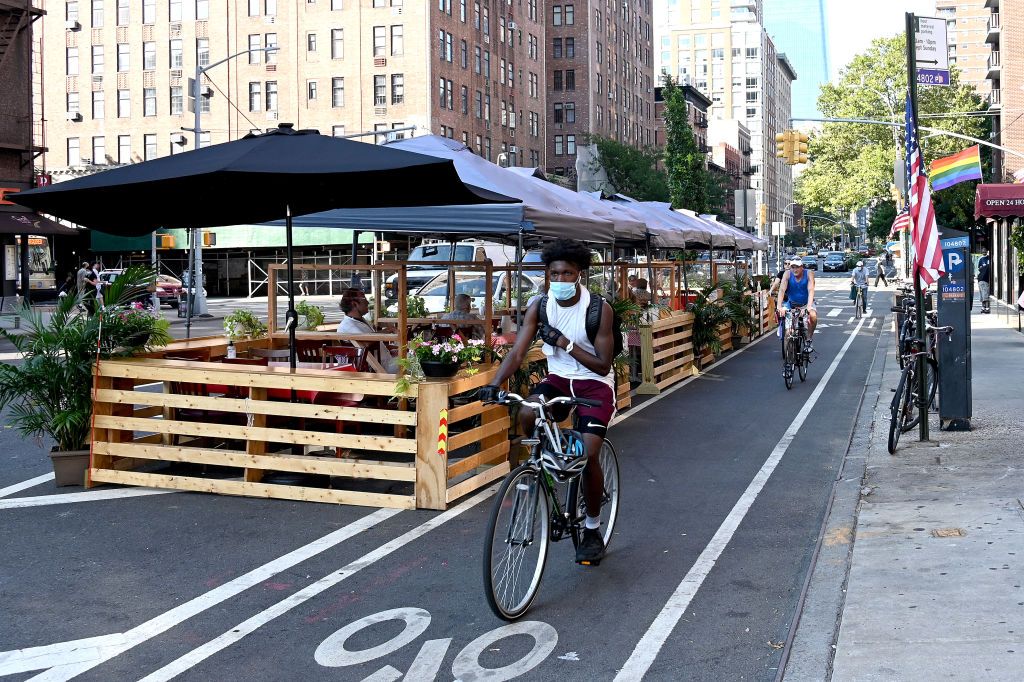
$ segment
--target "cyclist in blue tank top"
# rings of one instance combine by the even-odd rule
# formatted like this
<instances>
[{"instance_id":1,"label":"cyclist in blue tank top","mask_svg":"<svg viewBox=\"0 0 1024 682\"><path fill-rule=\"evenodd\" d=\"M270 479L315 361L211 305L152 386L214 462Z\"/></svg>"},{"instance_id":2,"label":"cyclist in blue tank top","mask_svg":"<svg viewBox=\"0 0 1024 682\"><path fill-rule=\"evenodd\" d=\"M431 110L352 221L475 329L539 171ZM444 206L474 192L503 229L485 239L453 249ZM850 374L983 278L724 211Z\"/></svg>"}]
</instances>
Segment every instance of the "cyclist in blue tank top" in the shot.
<instances>
[{"instance_id":1,"label":"cyclist in blue tank top","mask_svg":"<svg viewBox=\"0 0 1024 682\"><path fill-rule=\"evenodd\" d=\"M813 336L817 319L816 309L814 304L815 286L814 273L804 269L801 259L795 258L790 263L790 270L783 275L780 287L777 312L781 321L784 315L783 309L788 310L795 306L805 308L809 318L808 327L808 346Z\"/></svg>"}]
</instances>

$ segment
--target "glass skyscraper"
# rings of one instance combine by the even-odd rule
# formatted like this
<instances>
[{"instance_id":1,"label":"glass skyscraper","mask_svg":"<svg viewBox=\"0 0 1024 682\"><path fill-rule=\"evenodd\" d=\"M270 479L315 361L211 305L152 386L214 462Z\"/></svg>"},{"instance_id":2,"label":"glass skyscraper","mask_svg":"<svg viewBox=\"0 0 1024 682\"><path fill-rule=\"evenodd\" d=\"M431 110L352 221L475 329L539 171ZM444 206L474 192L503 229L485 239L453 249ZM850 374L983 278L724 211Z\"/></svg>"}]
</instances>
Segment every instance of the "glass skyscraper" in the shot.
<instances>
[{"instance_id":1,"label":"glass skyscraper","mask_svg":"<svg viewBox=\"0 0 1024 682\"><path fill-rule=\"evenodd\" d=\"M830 75L827 28L825 18L825 0L763 0L764 25L780 53L784 53L795 69L797 76L792 88L792 116L797 117L820 117L817 107L820 86L829 81Z\"/></svg>"}]
</instances>

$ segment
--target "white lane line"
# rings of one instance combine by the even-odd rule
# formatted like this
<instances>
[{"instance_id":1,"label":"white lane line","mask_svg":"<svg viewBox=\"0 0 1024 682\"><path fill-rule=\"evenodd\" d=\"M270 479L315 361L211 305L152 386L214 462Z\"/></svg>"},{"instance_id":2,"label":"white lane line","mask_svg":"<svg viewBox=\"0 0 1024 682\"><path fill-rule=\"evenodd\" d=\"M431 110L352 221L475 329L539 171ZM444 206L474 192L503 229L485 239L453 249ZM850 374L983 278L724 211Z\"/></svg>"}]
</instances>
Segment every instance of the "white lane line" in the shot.
<instances>
[{"instance_id":1,"label":"white lane line","mask_svg":"<svg viewBox=\"0 0 1024 682\"><path fill-rule=\"evenodd\" d=\"M363 556L344 567L322 578L265 610L249 618L212 640L148 675L138 682L154 682L170 680L245 637L271 621L312 598L320 594L434 529L453 519L493 495L498 486L492 486L457 506L436 516L420 526L411 530ZM66 679L62 678L44 678L49 679Z\"/></svg>"},{"instance_id":2,"label":"white lane line","mask_svg":"<svg viewBox=\"0 0 1024 682\"><path fill-rule=\"evenodd\" d=\"M873 328L876 322L877 322L877 318L872 317L869 322L868 324L868 328Z\"/></svg>"},{"instance_id":3,"label":"white lane line","mask_svg":"<svg viewBox=\"0 0 1024 682\"><path fill-rule=\"evenodd\" d=\"M863 319L850 336L763 465L693 565L638 643L629 658L614 679L618 682L632 682L643 678L704 581L712 569L794 439L854 340L863 324Z\"/></svg>"},{"instance_id":4,"label":"white lane line","mask_svg":"<svg viewBox=\"0 0 1024 682\"><path fill-rule=\"evenodd\" d=\"M16 360L23 359L23 354L19 352L2 352L0 355L0 361L12 360Z\"/></svg>"},{"instance_id":5,"label":"white lane line","mask_svg":"<svg viewBox=\"0 0 1024 682\"><path fill-rule=\"evenodd\" d=\"M697 379L703 375L695 375L682 381L652 398L636 406L631 407L627 413L623 414L618 414L612 421L609 426L611 426L622 422L646 408L671 394ZM740 349L712 364L707 367L704 371L710 370L728 361L756 345L769 337L778 339L774 330L765 332L762 336Z\"/></svg>"},{"instance_id":6,"label":"white lane line","mask_svg":"<svg viewBox=\"0 0 1024 682\"><path fill-rule=\"evenodd\" d=\"M96 656L106 647L123 643L125 637L123 632L101 636L56 643L49 645L0 652L0 677L20 673L44 669L59 665L87 660Z\"/></svg>"},{"instance_id":7,"label":"white lane line","mask_svg":"<svg viewBox=\"0 0 1024 682\"><path fill-rule=\"evenodd\" d=\"M357 535L400 513L399 509L381 509L242 575L123 633L123 641L94 651L95 655L83 661L69 662L54 667L31 678L33 680L69 680L154 637L272 577Z\"/></svg>"},{"instance_id":8,"label":"white lane line","mask_svg":"<svg viewBox=\"0 0 1024 682\"><path fill-rule=\"evenodd\" d=\"M849 317L849 318L847 322L848 324L852 324L856 318L853 316Z\"/></svg>"},{"instance_id":9,"label":"white lane line","mask_svg":"<svg viewBox=\"0 0 1024 682\"><path fill-rule=\"evenodd\" d=\"M827 313L827 317L838 317L842 312L842 308L834 308Z\"/></svg>"},{"instance_id":10,"label":"white lane line","mask_svg":"<svg viewBox=\"0 0 1024 682\"><path fill-rule=\"evenodd\" d=\"M0 489L0 498L2 498L21 491L54 479L54 473L50 473L44 474Z\"/></svg>"},{"instance_id":11,"label":"white lane line","mask_svg":"<svg viewBox=\"0 0 1024 682\"><path fill-rule=\"evenodd\" d=\"M62 494L15 498L0 500L0 510L86 502L166 494L171 494L179 492L175 490L144 488L118 488L106 490L100 490Z\"/></svg>"}]
</instances>

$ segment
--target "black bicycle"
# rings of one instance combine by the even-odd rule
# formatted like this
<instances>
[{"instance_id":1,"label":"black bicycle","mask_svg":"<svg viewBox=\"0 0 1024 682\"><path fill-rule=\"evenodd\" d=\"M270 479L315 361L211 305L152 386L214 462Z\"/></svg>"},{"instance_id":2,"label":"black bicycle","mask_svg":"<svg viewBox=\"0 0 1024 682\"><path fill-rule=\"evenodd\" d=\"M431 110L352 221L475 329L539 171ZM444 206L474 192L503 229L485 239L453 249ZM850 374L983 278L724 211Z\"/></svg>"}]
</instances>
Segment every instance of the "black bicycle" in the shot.
<instances>
[{"instance_id":1,"label":"black bicycle","mask_svg":"<svg viewBox=\"0 0 1024 682\"><path fill-rule=\"evenodd\" d=\"M927 338L924 349L919 338L908 341L909 351L901 355L903 368L900 379L890 406L891 417L888 441L888 452L894 455L901 434L917 426L923 415L917 400L920 377L916 359L924 355L927 374L927 394L926 409L933 404L937 388L939 368L935 357L937 346L937 333L946 333L947 340L951 339L953 326L936 327L926 322Z\"/></svg>"},{"instance_id":2,"label":"black bicycle","mask_svg":"<svg viewBox=\"0 0 1024 682\"><path fill-rule=\"evenodd\" d=\"M797 306L787 311L784 324L783 345L784 381L787 389L792 389L795 374L799 376L801 382L806 380L808 366L810 362L810 354L808 350L808 332L806 324L806 308Z\"/></svg>"},{"instance_id":3,"label":"black bicycle","mask_svg":"<svg viewBox=\"0 0 1024 682\"><path fill-rule=\"evenodd\" d=\"M588 464L581 434L577 430L561 429L548 410L555 405L601 406L599 402L575 397L561 397L535 402L527 401L517 394L501 392L497 402L501 404L518 403L521 409L532 409L538 412L533 436L520 442L532 447L530 459L509 473L500 487L491 514L485 540L483 571L484 586L488 602L495 614L506 620L516 620L527 611L538 592L550 543L570 537L575 548L581 539L587 514L581 475ZM604 479L600 513L602 538L606 549L610 543L618 513L620 493L619 469L613 445L605 438L599 457Z\"/></svg>"}]
</instances>

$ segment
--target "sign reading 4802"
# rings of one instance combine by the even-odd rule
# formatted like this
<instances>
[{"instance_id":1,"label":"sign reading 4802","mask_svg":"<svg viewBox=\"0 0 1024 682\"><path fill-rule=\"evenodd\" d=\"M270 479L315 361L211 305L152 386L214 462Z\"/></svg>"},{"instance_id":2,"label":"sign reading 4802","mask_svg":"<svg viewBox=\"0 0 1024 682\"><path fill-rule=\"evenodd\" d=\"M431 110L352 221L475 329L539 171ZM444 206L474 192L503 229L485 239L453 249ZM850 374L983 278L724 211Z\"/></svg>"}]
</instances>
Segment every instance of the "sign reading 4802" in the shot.
<instances>
[{"instance_id":1,"label":"sign reading 4802","mask_svg":"<svg viewBox=\"0 0 1024 682\"><path fill-rule=\"evenodd\" d=\"M930 17L915 17L915 54L917 83L925 85L939 85L946 86L950 84L946 19Z\"/></svg>"}]
</instances>

